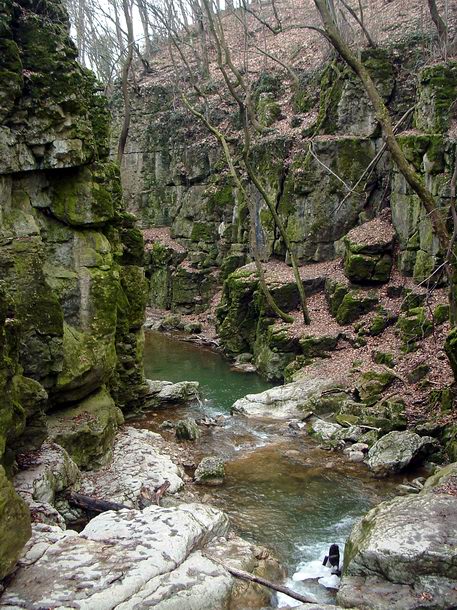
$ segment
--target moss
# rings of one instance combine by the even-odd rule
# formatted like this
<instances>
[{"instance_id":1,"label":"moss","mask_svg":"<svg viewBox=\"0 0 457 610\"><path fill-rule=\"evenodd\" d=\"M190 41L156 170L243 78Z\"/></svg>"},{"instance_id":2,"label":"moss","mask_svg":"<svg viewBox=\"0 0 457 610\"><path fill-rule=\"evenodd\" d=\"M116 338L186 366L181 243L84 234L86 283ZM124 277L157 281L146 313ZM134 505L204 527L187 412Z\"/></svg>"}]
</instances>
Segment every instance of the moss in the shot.
<instances>
[{"instance_id":1,"label":"moss","mask_svg":"<svg viewBox=\"0 0 457 610\"><path fill-rule=\"evenodd\" d=\"M15 564L19 557L23 547L31 536L31 524L29 511L24 501L15 491L13 486L7 478L4 470L0 465L0 580L6 577L14 568Z\"/></svg>"},{"instance_id":2,"label":"moss","mask_svg":"<svg viewBox=\"0 0 457 610\"><path fill-rule=\"evenodd\" d=\"M359 293L355 291L351 291L345 295L339 307L335 316L338 323L344 325L352 323L362 315L369 312L378 304L379 300L374 294L366 293Z\"/></svg>"},{"instance_id":3,"label":"moss","mask_svg":"<svg viewBox=\"0 0 457 610\"><path fill-rule=\"evenodd\" d=\"M212 224L203 222L194 222L192 228L190 237L191 241L195 242L206 241L211 242L214 238L214 228Z\"/></svg>"},{"instance_id":4,"label":"moss","mask_svg":"<svg viewBox=\"0 0 457 610\"><path fill-rule=\"evenodd\" d=\"M104 387L84 400L76 406L60 410L49 416L49 432L51 440L65 448L75 463L81 468L92 469L105 463L109 457L116 432L118 427L123 421L122 414L105 388Z\"/></svg>"},{"instance_id":5,"label":"moss","mask_svg":"<svg viewBox=\"0 0 457 610\"><path fill-rule=\"evenodd\" d=\"M378 401L382 393L395 379L395 375L387 371L382 373L370 371L361 375L360 379L357 383L357 391L362 401L367 405L371 405Z\"/></svg>"},{"instance_id":6,"label":"moss","mask_svg":"<svg viewBox=\"0 0 457 610\"><path fill-rule=\"evenodd\" d=\"M336 347L338 343L338 336L304 336L299 341L301 349L305 358L320 357L324 357L329 351L333 351Z\"/></svg>"},{"instance_id":7,"label":"moss","mask_svg":"<svg viewBox=\"0 0 457 610\"><path fill-rule=\"evenodd\" d=\"M433 314L433 320L435 324L439 325L445 323L449 319L449 315L450 309L448 304L438 304L435 308Z\"/></svg>"},{"instance_id":8,"label":"moss","mask_svg":"<svg viewBox=\"0 0 457 610\"><path fill-rule=\"evenodd\" d=\"M452 115L452 106L457 96L457 61L449 61L449 62L426 67L421 72L419 76L419 96L418 107L416 111L416 124L418 128L435 133L442 133L446 131L449 125L449 121Z\"/></svg>"},{"instance_id":9,"label":"moss","mask_svg":"<svg viewBox=\"0 0 457 610\"><path fill-rule=\"evenodd\" d=\"M405 351L412 351L415 347L415 343L431 334L433 327L432 321L427 318L425 308L423 307L416 307L401 315L396 323L396 327L403 341Z\"/></svg>"},{"instance_id":10,"label":"moss","mask_svg":"<svg viewBox=\"0 0 457 610\"><path fill-rule=\"evenodd\" d=\"M262 126L269 127L275 123L279 119L281 115L281 108L279 104L272 99L271 99L264 94L262 94L259 99L257 106L257 113L259 122Z\"/></svg>"},{"instance_id":11,"label":"moss","mask_svg":"<svg viewBox=\"0 0 457 610\"><path fill-rule=\"evenodd\" d=\"M446 354L448 358L454 374L454 377L457 381L457 327L454 327L447 336L444 347Z\"/></svg>"},{"instance_id":12,"label":"moss","mask_svg":"<svg viewBox=\"0 0 457 610\"><path fill-rule=\"evenodd\" d=\"M393 368L395 365L395 360L393 355L389 353L380 351L375 351L372 356L373 362L384 365L388 366L389 368Z\"/></svg>"}]
</instances>

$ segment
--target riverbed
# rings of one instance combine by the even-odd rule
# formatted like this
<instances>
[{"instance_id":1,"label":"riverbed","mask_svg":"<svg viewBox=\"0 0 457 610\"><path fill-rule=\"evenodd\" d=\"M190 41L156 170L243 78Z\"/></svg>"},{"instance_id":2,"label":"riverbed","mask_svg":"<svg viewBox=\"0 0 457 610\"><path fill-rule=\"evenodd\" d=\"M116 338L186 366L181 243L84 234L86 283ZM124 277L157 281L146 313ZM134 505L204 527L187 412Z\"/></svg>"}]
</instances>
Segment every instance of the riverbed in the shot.
<instances>
[{"instance_id":1,"label":"riverbed","mask_svg":"<svg viewBox=\"0 0 457 610\"><path fill-rule=\"evenodd\" d=\"M334 602L335 591L319 584L318 579L302 580L305 576L328 576L320 566L330 544L338 543L341 550L354 522L376 504L393 495L398 480L381 481L373 478L364 464L351 464L340 453L325 451L311 438L289 427L287 422L230 416L230 406L239 398L249 393L260 392L272 386L255 374L236 372L220 354L160 333L147 332L145 348L145 373L148 378L174 381L199 380L203 398L201 402L186 407L176 406L149 413L135 425L158 431L166 438L174 438L173 431L164 430L161 426L165 420L174 421L188 417L200 418L222 416L221 425L202 427L202 436L191 446L196 460L208 455L217 455L226 459L226 479L221 487L196 487L196 491L229 515L236 530L247 539L270 548L288 569L288 584L297 591L313 593L320 602ZM297 605L289 598L279 596L278 606Z\"/></svg>"}]
</instances>

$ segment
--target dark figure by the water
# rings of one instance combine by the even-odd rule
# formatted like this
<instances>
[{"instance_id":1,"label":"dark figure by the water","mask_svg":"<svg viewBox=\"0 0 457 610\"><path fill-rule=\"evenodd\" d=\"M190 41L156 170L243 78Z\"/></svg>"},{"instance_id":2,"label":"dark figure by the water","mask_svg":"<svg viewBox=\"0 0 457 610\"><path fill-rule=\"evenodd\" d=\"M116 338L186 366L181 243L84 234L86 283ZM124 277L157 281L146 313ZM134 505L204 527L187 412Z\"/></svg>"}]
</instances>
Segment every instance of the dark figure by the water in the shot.
<instances>
[{"instance_id":1,"label":"dark figure by the water","mask_svg":"<svg viewBox=\"0 0 457 610\"><path fill-rule=\"evenodd\" d=\"M329 550L328 555L324 557L323 565L327 567L331 568L332 573L340 576L341 573L339 569L340 560L340 556L339 547L337 544L331 544Z\"/></svg>"}]
</instances>

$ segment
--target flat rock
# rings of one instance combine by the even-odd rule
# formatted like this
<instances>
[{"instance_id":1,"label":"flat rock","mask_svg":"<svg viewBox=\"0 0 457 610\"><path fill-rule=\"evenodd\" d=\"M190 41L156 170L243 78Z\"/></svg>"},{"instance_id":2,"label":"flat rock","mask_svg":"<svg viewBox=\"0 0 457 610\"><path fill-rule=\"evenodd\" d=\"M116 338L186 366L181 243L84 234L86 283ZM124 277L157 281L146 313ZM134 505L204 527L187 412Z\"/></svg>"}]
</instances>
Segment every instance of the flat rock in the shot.
<instances>
[{"instance_id":1,"label":"flat rock","mask_svg":"<svg viewBox=\"0 0 457 610\"><path fill-rule=\"evenodd\" d=\"M244 569L256 567L258 563L255 556L258 548L238 539L228 540L229 525L227 517L219 510L199 504L184 504L176 508L149 507L141 511L125 509L118 512L107 512L93 519L80 534L41 524L35 525L33 538L28 544L18 569L2 598L2 609L14 610L43 607L80 608L86 610L130 610L153 607L159 610L180 610L187 609L210 610L228 607L238 584L224 568L210 559L218 551L226 561ZM252 609L265 606L265 595L262 591Z\"/></svg>"},{"instance_id":2,"label":"flat rock","mask_svg":"<svg viewBox=\"0 0 457 610\"><path fill-rule=\"evenodd\" d=\"M402 471L412 463L416 462L423 457L437 449L438 445L437 439L427 436L422 437L415 433L410 431L392 431L379 439L371 448L368 453L368 458L367 462L370 469L378 476L385 476Z\"/></svg>"},{"instance_id":3,"label":"flat rock","mask_svg":"<svg viewBox=\"0 0 457 610\"><path fill-rule=\"evenodd\" d=\"M278 386L257 394L250 394L245 397L238 400L234 403L231 409L232 413L240 413L249 416L265 417L283 419L296 417L300 417L307 408L307 404L310 400L318 397L324 392L335 388L336 384L334 380L319 378L290 383L282 386Z\"/></svg>"},{"instance_id":4,"label":"flat rock","mask_svg":"<svg viewBox=\"0 0 457 610\"><path fill-rule=\"evenodd\" d=\"M84 473L81 483L80 493L102 499L106 499L132 507L137 507L141 496L141 492L152 492L167 480L171 483L167 493L176 493L184 484L179 467L173 463L166 451L165 444L161 436L147 430L125 427L120 430L115 440L110 463L101 469Z\"/></svg>"},{"instance_id":5,"label":"flat rock","mask_svg":"<svg viewBox=\"0 0 457 610\"><path fill-rule=\"evenodd\" d=\"M447 494L426 493L419 495L400 497L380 504L370 511L353 529L346 545L345 558L345 568L340 591L337 598L338 602L345 607L355 606L363 610L368 609L385 610L389 609L404 610L427 608L438 610L457 606L457 591L455 587L457 576L457 532L455 526L457 515L457 503L454 496Z\"/></svg>"},{"instance_id":6,"label":"flat rock","mask_svg":"<svg viewBox=\"0 0 457 610\"><path fill-rule=\"evenodd\" d=\"M158 407L171 403L181 403L200 399L199 383L196 381L186 381L174 383L168 381L152 380L147 379L146 382L148 386L148 390L146 394L145 403L145 408Z\"/></svg>"}]
</instances>

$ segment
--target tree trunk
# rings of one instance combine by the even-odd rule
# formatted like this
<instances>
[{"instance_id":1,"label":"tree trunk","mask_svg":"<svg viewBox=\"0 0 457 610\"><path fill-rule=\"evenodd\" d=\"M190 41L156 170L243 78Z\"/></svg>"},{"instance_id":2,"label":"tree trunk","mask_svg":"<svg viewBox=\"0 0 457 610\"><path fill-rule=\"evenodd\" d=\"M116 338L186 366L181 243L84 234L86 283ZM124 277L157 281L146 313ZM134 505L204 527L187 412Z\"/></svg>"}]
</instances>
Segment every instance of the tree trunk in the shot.
<instances>
[{"instance_id":1,"label":"tree trunk","mask_svg":"<svg viewBox=\"0 0 457 610\"><path fill-rule=\"evenodd\" d=\"M122 127L118 145L118 152L117 159L120 166L124 155L126 143L129 131L131 114L129 88L128 83L128 79L133 57L133 48L134 42L133 27L131 13L131 5L129 5L129 0L123 0L123 9L127 27L127 54L123 65L122 76L122 88L124 103L124 115Z\"/></svg>"}]
</instances>

